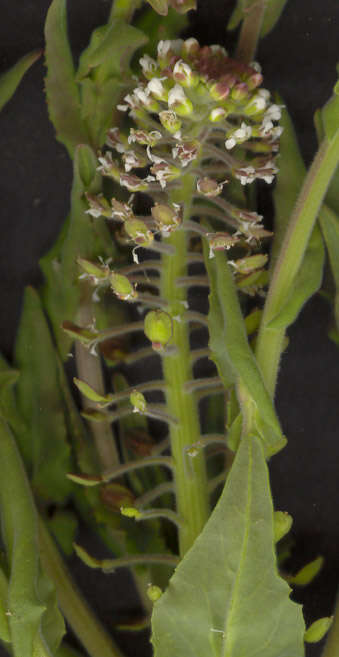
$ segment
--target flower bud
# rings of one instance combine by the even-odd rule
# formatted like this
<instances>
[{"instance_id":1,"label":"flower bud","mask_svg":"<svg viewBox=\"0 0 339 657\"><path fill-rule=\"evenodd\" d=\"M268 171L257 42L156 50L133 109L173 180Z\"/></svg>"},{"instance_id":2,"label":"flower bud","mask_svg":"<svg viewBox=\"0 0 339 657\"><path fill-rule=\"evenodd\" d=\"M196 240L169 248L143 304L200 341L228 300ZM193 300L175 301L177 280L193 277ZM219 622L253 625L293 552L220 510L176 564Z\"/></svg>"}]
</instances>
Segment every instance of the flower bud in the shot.
<instances>
[{"instance_id":1,"label":"flower bud","mask_svg":"<svg viewBox=\"0 0 339 657\"><path fill-rule=\"evenodd\" d=\"M232 149L235 145L244 143L246 141L250 138L252 134L252 130L251 126L247 125L246 123L242 122L240 127L234 129L227 132L227 138L225 142L225 146L227 150Z\"/></svg>"},{"instance_id":2,"label":"flower bud","mask_svg":"<svg viewBox=\"0 0 339 657\"><path fill-rule=\"evenodd\" d=\"M199 82L199 76L197 72L193 72L190 66L183 60L179 59L175 64L173 70L173 76L174 80L180 84L185 87L196 87Z\"/></svg>"},{"instance_id":3,"label":"flower bud","mask_svg":"<svg viewBox=\"0 0 339 657\"><path fill-rule=\"evenodd\" d=\"M168 132L174 134L180 130L182 123L180 119L177 116L175 112L171 110L166 110L168 111L163 111L159 113L159 118L161 123Z\"/></svg>"},{"instance_id":4,"label":"flower bud","mask_svg":"<svg viewBox=\"0 0 339 657\"><path fill-rule=\"evenodd\" d=\"M174 109L179 116L186 116L192 114L193 110L193 105L189 98L185 94L183 89L178 83L169 91L168 98L168 103L169 109Z\"/></svg>"},{"instance_id":5,"label":"flower bud","mask_svg":"<svg viewBox=\"0 0 339 657\"><path fill-rule=\"evenodd\" d=\"M210 113L208 119L212 122L218 122L223 120L227 115L227 113L225 109L220 107L216 107L218 108L214 108Z\"/></svg>"},{"instance_id":6,"label":"flower bud","mask_svg":"<svg viewBox=\"0 0 339 657\"><path fill-rule=\"evenodd\" d=\"M161 79L154 77L148 83L147 88L148 90L155 98L164 102L167 102L168 95L168 91L163 84L161 80Z\"/></svg>"},{"instance_id":7,"label":"flower bud","mask_svg":"<svg viewBox=\"0 0 339 657\"><path fill-rule=\"evenodd\" d=\"M96 218L103 216L108 218L112 218L112 210L108 202L102 194L96 195L96 196L86 193L85 195L89 205L89 209L85 212Z\"/></svg>"},{"instance_id":8,"label":"flower bud","mask_svg":"<svg viewBox=\"0 0 339 657\"><path fill-rule=\"evenodd\" d=\"M293 518L286 512L279 511L275 511L273 516L274 522L274 539L275 543L281 540L290 530L292 526L293 522Z\"/></svg>"},{"instance_id":9,"label":"flower bud","mask_svg":"<svg viewBox=\"0 0 339 657\"><path fill-rule=\"evenodd\" d=\"M182 54L185 55L189 56L193 56L198 54L200 50L200 46L198 40L193 37L192 37L185 40L182 47Z\"/></svg>"},{"instance_id":10,"label":"flower bud","mask_svg":"<svg viewBox=\"0 0 339 657\"><path fill-rule=\"evenodd\" d=\"M112 272L110 276L110 281L111 287L115 295L121 300L133 300L137 298L138 294L136 290L132 284L126 276L113 272Z\"/></svg>"},{"instance_id":11,"label":"flower bud","mask_svg":"<svg viewBox=\"0 0 339 657\"><path fill-rule=\"evenodd\" d=\"M219 183L215 180L208 177L204 177L197 180L197 191L202 194L208 197L214 197L219 195L222 191L224 183Z\"/></svg>"},{"instance_id":12,"label":"flower bud","mask_svg":"<svg viewBox=\"0 0 339 657\"><path fill-rule=\"evenodd\" d=\"M139 413L143 413L146 411L147 405L146 399L142 393L136 390L134 390L130 395L130 403L132 404L133 408L133 412Z\"/></svg>"},{"instance_id":13,"label":"flower bud","mask_svg":"<svg viewBox=\"0 0 339 657\"><path fill-rule=\"evenodd\" d=\"M156 602L161 596L162 595L162 591L160 587L156 585L149 584L147 587L146 592L148 597L152 602Z\"/></svg>"},{"instance_id":14,"label":"flower bud","mask_svg":"<svg viewBox=\"0 0 339 657\"><path fill-rule=\"evenodd\" d=\"M248 116L252 116L258 114L259 114L265 110L267 105L266 99L261 95L255 94L245 106L242 112Z\"/></svg>"},{"instance_id":15,"label":"flower bud","mask_svg":"<svg viewBox=\"0 0 339 657\"><path fill-rule=\"evenodd\" d=\"M209 254L209 258L214 258L214 251L219 251L228 250L238 242L239 238L229 234L226 232L218 232L214 233L209 233L205 236L208 238L210 250Z\"/></svg>"},{"instance_id":16,"label":"flower bud","mask_svg":"<svg viewBox=\"0 0 339 657\"><path fill-rule=\"evenodd\" d=\"M212 84L209 89L209 93L212 99L218 101L224 101L228 96L230 92L230 86L228 80L220 80Z\"/></svg>"},{"instance_id":17,"label":"flower bud","mask_svg":"<svg viewBox=\"0 0 339 657\"><path fill-rule=\"evenodd\" d=\"M153 241L153 233L148 229L146 225L143 221L136 218L132 218L125 221L124 226L126 232L131 239L138 245L147 248Z\"/></svg>"},{"instance_id":18,"label":"flower bud","mask_svg":"<svg viewBox=\"0 0 339 657\"><path fill-rule=\"evenodd\" d=\"M236 101L243 101L248 98L249 94L249 90L247 84L243 82L239 82L232 87L231 92L231 98Z\"/></svg>"},{"instance_id":19,"label":"flower bud","mask_svg":"<svg viewBox=\"0 0 339 657\"><path fill-rule=\"evenodd\" d=\"M165 347L172 338L173 328L173 322L171 316L167 313L161 310L147 312L144 322L144 330L145 334L151 342L154 350L163 351Z\"/></svg>"},{"instance_id":20,"label":"flower bud","mask_svg":"<svg viewBox=\"0 0 339 657\"><path fill-rule=\"evenodd\" d=\"M139 59L139 63L142 68L142 70L144 75L147 79L151 79L158 69L157 62L147 54L145 54Z\"/></svg>"},{"instance_id":21,"label":"flower bud","mask_svg":"<svg viewBox=\"0 0 339 657\"><path fill-rule=\"evenodd\" d=\"M180 38L176 40L161 40L158 44L157 48L158 62L161 68L165 68L169 66L173 55L180 54L183 42Z\"/></svg>"},{"instance_id":22,"label":"flower bud","mask_svg":"<svg viewBox=\"0 0 339 657\"><path fill-rule=\"evenodd\" d=\"M156 203L151 209L151 213L157 225L157 227L162 233L165 238L179 226L182 220L180 214L179 215L180 206L176 204L173 204L173 208L167 205L161 204Z\"/></svg>"},{"instance_id":23,"label":"flower bud","mask_svg":"<svg viewBox=\"0 0 339 657\"><path fill-rule=\"evenodd\" d=\"M325 635L328 631L331 626L333 621L333 617L323 617L312 623L310 627L306 631L304 635L304 641L308 643L315 643L321 640Z\"/></svg>"}]
</instances>

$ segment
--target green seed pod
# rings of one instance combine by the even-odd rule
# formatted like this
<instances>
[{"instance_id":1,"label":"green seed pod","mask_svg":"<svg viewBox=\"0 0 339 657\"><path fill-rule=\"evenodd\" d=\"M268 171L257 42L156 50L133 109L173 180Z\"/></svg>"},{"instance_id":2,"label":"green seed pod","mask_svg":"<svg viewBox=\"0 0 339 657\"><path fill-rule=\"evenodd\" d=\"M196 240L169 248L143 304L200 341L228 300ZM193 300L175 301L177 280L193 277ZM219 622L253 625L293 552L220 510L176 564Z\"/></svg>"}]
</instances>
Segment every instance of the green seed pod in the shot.
<instances>
[{"instance_id":1,"label":"green seed pod","mask_svg":"<svg viewBox=\"0 0 339 657\"><path fill-rule=\"evenodd\" d=\"M124 227L127 234L137 245L145 247L149 246L153 241L153 233L148 229L146 225L143 221L136 218L132 218L134 219L129 219L124 223Z\"/></svg>"},{"instance_id":2,"label":"green seed pod","mask_svg":"<svg viewBox=\"0 0 339 657\"><path fill-rule=\"evenodd\" d=\"M295 585L300 586L305 586L309 584L318 575L323 565L324 559L321 555L314 560L307 564L295 575L289 578L289 582Z\"/></svg>"},{"instance_id":3,"label":"green seed pod","mask_svg":"<svg viewBox=\"0 0 339 657\"><path fill-rule=\"evenodd\" d=\"M172 338L173 328L173 321L169 314L161 310L147 312L144 322L144 330L145 334L152 343L153 350L162 351Z\"/></svg>"},{"instance_id":4,"label":"green seed pod","mask_svg":"<svg viewBox=\"0 0 339 657\"><path fill-rule=\"evenodd\" d=\"M142 516L141 512L137 509L133 507L120 507L120 514L124 516L130 518L138 519Z\"/></svg>"},{"instance_id":5,"label":"green seed pod","mask_svg":"<svg viewBox=\"0 0 339 657\"><path fill-rule=\"evenodd\" d=\"M289 532L291 528L293 523L293 519L287 512L279 511L274 511L274 539L276 544L279 541Z\"/></svg>"},{"instance_id":6,"label":"green seed pod","mask_svg":"<svg viewBox=\"0 0 339 657\"><path fill-rule=\"evenodd\" d=\"M162 591L160 587L156 585L148 584L146 592L148 597L152 602L156 602L161 596L162 595Z\"/></svg>"},{"instance_id":7,"label":"green seed pod","mask_svg":"<svg viewBox=\"0 0 339 657\"><path fill-rule=\"evenodd\" d=\"M146 411L147 405L146 399L142 393L136 390L134 390L131 394L129 400L130 398L130 402L133 406L133 412L138 412L143 413Z\"/></svg>"},{"instance_id":8,"label":"green seed pod","mask_svg":"<svg viewBox=\"0 0 339 657\"><path fill-rule=\"evenodd\" d=\"M179 214L180 206L174 203L172 208L168 205L156 203L151 209L151 213L157 225L157 227L162 233L165 238L174 230L180 225L182 220Z\"/></svg>"},{"instance_id":9,"label":"green seed pod","mask_svg":"<svg viewBox=\"0 0 339 657\"><path fill-rule=\"evenodd\" d=\"M333 617L324 617L317 620L313 623L311 625L306 631L304 635L304 641L308 643L315 643L321 640L325 635L328 631L333 621Z\"/></svg>"},{"instance_id":10,"label":"green seed pod","mask_svg":"<svg viewBox=\"0 0 339 657\"><path fill-rule=\"evenodd\" d=\"M238 238L226 232L218 232L214 233L209 233L205 236L208 238L210 250L209 254L209 258L214 258L214 251L221 251L229 249L236 244L239 240Z\"/></svg>"},{"instance_id":11,"label":"green seed pod","mask_svg":"<svg viewBox=\"0 0 339 657\"><path fill-rule=\"evenodd\" d=\"M234 267L237 272L243 274L248 274L252 272L265 266L267 262L268 258L267 254L255 254L255 255L243 258L233 261L229 261L229 265L230 264Z\"/></svg>"},{"instance_id":12,"label":"green seed pod","mask_svg":"<svg viewBox=\"0 0 339 657\"><path fill-rule=\"evenodd\" d=\"M209 197L213 197L217 196L221 194L223 189L223 183L219 183L215 180L208 177L204 177L197 180L197 191L205 196Z\"/></svg>"},{"instance_id":13,"label":"green seed pod","mask_svg":"<svg viewBox=\"0 0 339 657\"><path fill-rule=\"evenodd\" d=\"M176 113L172 110L165 111L159 112L159 118L161 123L166 130L172 134L176 133L181 129L182 121L177 117Z\"/></svg>"},{"instance_id":14,"label":"green seed pod","mask_svg":"<svg viewBox=\"0 0 339 657\"><path fill-rule=\"evenodd\" d=\"M114 293L119 299L124 300L129 300L138 298L138 293L132 284L126 276L113 272L112 272L110 276L110 281L111 287Z\"/></svg>"},{"instance_id":15,"label":"green seed pod","mask_svg":"<svg viewBox=\"0 0 339 657\"><path fill-rule=\"evenodd\" d=\"M110 269L108 265L101 265L80 257L78 257L77 262L83 271L83 272L97 281L101 281L105 280L109 277L110 273Z\"/></svg>"}]
</instances>

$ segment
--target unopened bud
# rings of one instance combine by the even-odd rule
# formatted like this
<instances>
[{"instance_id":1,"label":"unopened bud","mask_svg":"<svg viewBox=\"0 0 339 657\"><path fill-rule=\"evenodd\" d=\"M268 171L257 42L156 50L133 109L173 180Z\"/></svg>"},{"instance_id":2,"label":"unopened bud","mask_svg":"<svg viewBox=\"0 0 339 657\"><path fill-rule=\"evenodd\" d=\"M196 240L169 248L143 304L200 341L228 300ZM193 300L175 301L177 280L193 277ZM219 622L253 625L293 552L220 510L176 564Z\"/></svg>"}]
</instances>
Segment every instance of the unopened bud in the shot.
<instances>
[{"instance_id":1,"label":"unopened bud","mask_svg":"<svg viewBox=\"0 0 339 657\"><path fill-rule=\"evenodd\" d=\"M182 47L182 54L190 56L197 55L200 49L200 45L198 41L193 37L192 37L185 40Z\"/></svg>"},{"instance_id":2,"label":"unopened bud","mask_svg":"<svg viewBox=\"0 0 339 657\"><path fill-rule=\"evenodd\" d=\"M281 540L290 530L292 526L293 522L293 518L286 512L279 511L275 511L273 516L274 522L274 539L275 543Z\"/></svg>"},{"instance_id":3,"label":"unopened bud","mask_svg":"<svg viewBox=\"0 0 339 657\"><path fill-rule=\"evenodd\" d=\"M331 626L333 621L333 617L323 617L312 623L310 627L306 631L304 635L304 641L308 643L315 643L321 640L325 635L328 631Z\"/></svg>"},{"instance_id":4,"label":"unopened bud","mask_svg":"<svg viewBox=\"0 0 339 657\"><path fill-rule=\"evenodd\" d=\"M144 331L146 336L152 343L153 350L162 351L171 339L173 331L173 321L169 314L161 310L147 312L144 322Z\"/></svg>"},{"instance_id":5,"label":"unopened bud","mask_svg":"<svg viewBox=\"0 0 339 657\"><path fill-rule=\"evenodd\" d=\"M223 183L219 183L215 180L208 177L204 177L197 180L197 191L202 194L208 197L214 197L219 195L222 191L223 187Z\"/></svg>"},{"instance_id":6,"label":"unopened bud","mask_svg":"<svg viewBox=\"0 0 339 657\"><path fill-rule=\"evenodd\" d=\"M112 211L110 206L108 202L102 194L96 196L86 193L85 195L90 208L85 212L96 218L103 216L108 218L112 218Z\"/></svg>"},{"instance_id":7,"label":"unopened bud","mask_svg":"<svg viewBox=\"0 0 339 657\"><path fill-rule=\"evenodd\" d=\"M231 90L231 98L236 101L243 101L248 98L249 92L249 90L247 84L243 82L241 82L234 85Z\"/></svg>"},{"instance_id":8,"label":"unopened bud","mask_svg":"<svg viewBox=\"0 0 339 657\"><path fill-rule=\"evenodd\" d=\"M147 88L149 91L155 98L164 102L167 102L168 95L168 91L164 86L162 82L159 78L152 78L148 83Z\"/></svg>"},{"instance_id":9,"label":"unopened bud","mask_svg":"<svg viewBox=\"0 0 339 657\"><path fill-rule=\"evenodd\" d=\"M158 69L157 62L147 54L144 54L139 60L140 66L142 67L143 73L146 78L151 79Z\"/></svg>"},{"instance_id":10,"label":"unopened bud","mask_svg":"<svg viewBox=\"0 0 339 657\"><path fill-rule=\"evenodd\" d=\"M181 59L175 63L173 70L173 77L175 81L180 83L183 87L196 87L199 82L199 77L198 72L192 71L191 67Z\"/></svg>"},{"instance_id":11,"label":"unopened bud","mask_svg":"<svg viewBox=\"0 0 339 657\"><path fill-rule=\"evenodd\" d=\"M228 96L230 92L230 86L228 82L229 81L225 81L219 80L221 81L216 82L211 85L209 89L209 93L212 99L218 101L224 101Z\"/></svg>"},{"instance_id":12,"label":"unopened bud","mask_svg":"<svg viewBox=\"0 0 339 657\"><path fill-rule=\"evenodd\" d=\"M130 403L132 404L133 408L133 412L138 412L143 413L146 411L147 405L146 399L142 393L136 390L134 390L130 395Z\"/></svg>"},{"instance_id":13,"label":"unopened bud","mask_svg":"<svg viewBox=\"0 0 339 657\"><path fill-rule=\"evenodd\" d=\"M245 106L243 110L244 114L248 116L259 114L265 110L267 104L266 100L262 95L256 94L251 99Z\"/></svg>"},{"instance_id":14,"label":"unopened bud","mask_svg":"<svg viewBox=\"0 0 339 657\"><path fill-rule=\"evenodd\" d=\"M137 245L145 247L149 246L153 241L153 233L148 229L146 225L142 220L135 218L125 221L124 226L126 232L130 238L134 240Z\"/></svg>"},{"instance_id":15,"label":"unopened bud","mask_svg":"<svg viewBox=\"0 0 339 657\"><path fill-rule=\"evenodd\" d=\"M225 109L220 107L216 107L218 108L214 108L210 113L208 119L212 122L218 122L223 120L227 115L227 113Z\"/></svg>"},{"instance_id":16,"label":"unopened bud","mask_svg":"<svg viewBox=\"0 0 339 657\"><path fill-rule=\"evenodd\" d=\"M151 212L159 230L166 236L169 234L179 226L181 222L181 217L179 213L180 207L176 204L171 207L167 205L161 204L156 204L151 208Z\"/></svg>"},{"instance_id":17,"label":"unopened bud","mask_svg":"<svg viewBox=\"0 0 339 657\"><path fill-rule=\"evenodd\" d=\"M185 94L183 89L178 83L169 91L168 98L168 103L169 109L173 109L180 116L186 116L192 114L193 110L193 105L189 98Z\"/></svg>"},{"instance_id":18,"label":"unopened bud","mask_svg":"<svg viewBox=\"0 0 339 657\"><path fill-rule=\"evenodd\" d=\"M162 595L162 591L160 587L156 585L149 584L147 587L146 592L148 597L152 602L156 602L161 596Z\"/></svg>"},{"instance_id":19,"label":"unopened bud","mask_svg":"<svg viewBox=\"0 0 339 657\"><path fill-rule=\"evenodd\" d=\"M111 287L115 295L121 300L133 300L137 298L138 294L134 287L127 277L118 273L112 272L110 276L110 281Z\"/></svg>"}]
</instances>

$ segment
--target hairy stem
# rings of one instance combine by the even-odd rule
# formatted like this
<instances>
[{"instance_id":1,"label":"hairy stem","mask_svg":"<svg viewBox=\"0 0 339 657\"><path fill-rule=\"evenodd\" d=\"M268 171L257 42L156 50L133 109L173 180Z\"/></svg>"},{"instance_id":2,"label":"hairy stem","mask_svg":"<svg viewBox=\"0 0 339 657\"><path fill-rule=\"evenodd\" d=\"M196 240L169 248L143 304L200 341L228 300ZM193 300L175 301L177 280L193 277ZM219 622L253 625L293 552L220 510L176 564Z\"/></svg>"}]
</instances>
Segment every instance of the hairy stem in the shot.
<instances>
[{"instance_id":1,"label":"hairy stem","mask_svg":"<svg viewBox=\"0 0 339 657\"><path fill-rule=\"evenodd\" d=\"M283 347L285 328L274 328L269 325L287 302L292 289L293 283L300 268L315 221L332 176L338 164L339 156L339 130L337 134L330 142L325 138L318 150L317 154L307 175L296 203L273 273L263 313L256 345L256 354L258 363L262 371L265 383L272 397L274 395L280 358Z\"/></svg>"},{"instance_id":2,"label":"hairy stem","mask_svg":"<svg viewBox=\"0 0 339 657\"><path fill-rule=\"evenodd\" d=\"M186 455L187 448L199 439L200 429L197 403L194 395L185 393L185 384L193 379L190 354L188 323L174 321L173 332L173 342L177 348L174 355L163 355L163 369L167 390L166 395L168 412L178 418L178 425L170 427L170 438L174 469L177 511L183 522L179 530L179 541L180 555L183 556L190 547L203 528L208 518L209 510L205 456L201 453L190 463ZM168 242L175 248L175 254L171 256L164 255L162 259L163 266L161 276L161 296L167 299L171 308L178 309L186 300L186 289L177 285L177 278L187 275L187 231L176 231L168 238ZM195 180L189 173L182 177L182 188L175 196L175 202L181 202L185 208L184 220L190 217L193 187Z\"/></svg>"}]
</instances>

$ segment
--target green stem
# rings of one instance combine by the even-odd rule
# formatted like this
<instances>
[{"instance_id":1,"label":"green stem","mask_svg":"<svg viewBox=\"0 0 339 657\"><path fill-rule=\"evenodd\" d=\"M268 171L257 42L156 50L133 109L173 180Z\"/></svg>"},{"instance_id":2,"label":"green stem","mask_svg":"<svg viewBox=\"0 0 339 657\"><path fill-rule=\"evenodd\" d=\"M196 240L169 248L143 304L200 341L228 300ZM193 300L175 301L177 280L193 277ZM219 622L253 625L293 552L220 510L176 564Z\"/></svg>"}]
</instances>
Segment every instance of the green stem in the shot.
<instances>
[{"instance_id":1,"label":"green stem","mask_svg":"<svg viewBox=\"0 0 339 657\"><path fill-rule=\"evenodd\" d=\"M173 343L176 347L175 355L164 355L162 359L164 376L167 388L166 396L168 412L178 419L178 424L170 427L171 450L174 463L174 472L177 512L182 520L182 525L179 530L179 541L180 555L183 556L193 543L203 528L209 516L209 507L205 461L204 454L200 453L191 463L186 455L187 448L201 437L197 403L194 395L185 393L185 384L193 379L193 374L191 364L188 323L174 321L173 332ZM187 231L176 231L167 240L175 249L175 255L162 257L161 296L167 299L174 316L178 313L186 300L187 290L177 286L177 278L187 275ZM181 189L176 194L173 200L182 204L185 208L184 222L190 216L195 177L187 174L181 178Z\"/></svg>"},{"instance_id":2,"label":"green stem","mask_svg":"<svg viewBox=\"0 0 339 657\"><path fill-rule=\"evenodd\" d=\"M314 224L329 184L338 164L339 158L339 130L336 135L330 142L325 138L321 144L303 185L290 220L274 270L265 305L256 345L256 356L269 392L273 398L275 389L280 358L282 352L285 333L285 328L273 328L269 325L287 302L292 289L295 278L300 268Z\"/></svg>"},{"instance_id":3,"label":"green stem","mask_svg":"<svg viewBox=\"0 0 339 657\"><path fill-rule=\"evenodd\" d=\"M235 58L247 64L249 64L254 59L256 51L266 7L267 3L267 0L254 0L251 5L245 11L245 16L241 27Z\"/></svg>"},{"instance_id":4,"label":"green stem","mask_svg":"<svg viewBox=\"0 0 339 657\"><path fill-rule=\"evenodd\" d=\"M140 7L142 3L141 0L113 0L113 4L111 10L109 18L109 23L115 20L122 20L126 22L131 22L133 15L135 10Z\"/></svg>"},{"instance_id":5,"label":"green stem","mask_svg":"<svg viewBox=\"0 0 339 657\"><path fill-rule=\"evenodd\" d=\"M94 355L83 345L78 341L76 341L75 350L78 377L99 393L105 395L105 388L100 357ZM89 421L90 428L95 444L102 472L104 472L113 468L119 463L119 456L112 431L111 426L107 423L98 423ZM91 323L93 315L91 304L89 300L89 291L85 289L85 298L80 304L78 315L78 321L85 326ZM87 399L84 403L86 409L91 408L97 408L96 403Z\"/></svg>"},{"instance_id":6,"label":"green stem","mask_svg":"<svg viewBox=\"0 0 339 657\"><path fill-rule=\"evenodd\" d=\"M42 520L40 518L39 527L39 539L40 555L44 569L47 574L52 580L56 589L57 596L60 607L67 621L82 644L91 657L121 657L121 653L94 615L78 591L67 570L59 553Z\"/></svg>"}]
</instances>

